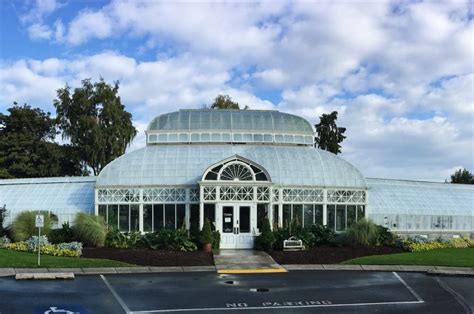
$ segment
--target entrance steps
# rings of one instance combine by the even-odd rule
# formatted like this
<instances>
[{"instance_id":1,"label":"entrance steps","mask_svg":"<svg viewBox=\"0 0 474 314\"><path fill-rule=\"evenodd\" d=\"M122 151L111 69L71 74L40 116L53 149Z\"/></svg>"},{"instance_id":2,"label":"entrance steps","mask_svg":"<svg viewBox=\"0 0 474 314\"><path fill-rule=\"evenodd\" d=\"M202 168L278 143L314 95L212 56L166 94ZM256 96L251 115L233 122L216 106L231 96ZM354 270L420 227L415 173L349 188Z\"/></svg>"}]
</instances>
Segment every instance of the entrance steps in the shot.
<instances>
[{"instance_id":1,"label":"entrance steps","mask_svg":"<svg viewBox=\"0 0 474 314\"><path fill-rule=\"evenodd\" d=\"M287 270L274 261L270 255L262 251L248 250L229 250L220 250L213 252L215 265L218 273L227 274L256 273L272 273L287 272Z\"/></svg>"}]
</instances>

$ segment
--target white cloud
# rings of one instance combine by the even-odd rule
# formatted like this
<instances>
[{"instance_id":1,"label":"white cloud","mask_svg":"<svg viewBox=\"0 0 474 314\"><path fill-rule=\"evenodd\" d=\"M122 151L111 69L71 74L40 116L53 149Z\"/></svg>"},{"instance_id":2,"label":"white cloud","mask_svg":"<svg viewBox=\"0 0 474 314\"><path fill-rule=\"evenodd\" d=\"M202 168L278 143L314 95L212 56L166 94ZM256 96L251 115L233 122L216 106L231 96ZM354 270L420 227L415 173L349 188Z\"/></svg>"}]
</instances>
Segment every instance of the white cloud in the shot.
<instances>
[{"instance_id":1,"label":"white cloud","mask_svg":"<svg viewBox=\"0 0 474 314\"><path fill-rule=\"evenodd\" d=\"M43 24L36 23L31 25L28 28L28 33L30 38L34 40L43 40L50 39L52 34L52 32L49 27Z\"/></svg>"},{"instance_id":2,"label":"white cloud","mask_svg":"<svg viewBox=\"0 0 474 314\"><path fill-rule=\"evenodd\" d=\"M69 28L67 36L67 40L69 44L77 45L82 43L91 38L103 39L109 37L114 33L112 31L113 27L112 22L108 16L101 11L97 12L86 10L87 11L80 12L78 16L69 24Z\"/></svg>"}]
</instances>

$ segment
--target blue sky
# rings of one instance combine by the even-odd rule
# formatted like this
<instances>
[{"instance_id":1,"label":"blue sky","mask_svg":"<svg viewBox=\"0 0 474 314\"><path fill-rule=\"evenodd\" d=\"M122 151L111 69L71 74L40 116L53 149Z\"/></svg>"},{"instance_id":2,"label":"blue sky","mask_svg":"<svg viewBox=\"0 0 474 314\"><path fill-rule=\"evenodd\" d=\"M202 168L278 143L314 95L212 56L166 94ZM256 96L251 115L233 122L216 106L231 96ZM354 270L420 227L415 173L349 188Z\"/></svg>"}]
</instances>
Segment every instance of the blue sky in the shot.
<instances>
[{"instance_id":1,"label":"blue sky","mask_svg":"<svg viewBox=\"0 0 474 314\"><path fill-rule=\"evenodd\" d=\"M136 149L144 145L144 130L148 121L155 115L181 108L198 108L210 103L217 94L225 92L240 103L255 109L274 109L301 115L314 124L320 114L335 110L339 111L339 123L348 129L348 137L343 146L343 157L361 169L365 176L444 181L456 168L466 167L474 171L474 50L473 3L460 1L452 2L331 2L327 1L255 2L202 2L29 0L31 1L0 1L0 109L3 113L13 102L26 103L54 112L52 104L57 89L65 85L78 86L81 79L102 77L109 82L121 81L120 95L140 132L130 149Z\"/></svg>"}]
</instances>

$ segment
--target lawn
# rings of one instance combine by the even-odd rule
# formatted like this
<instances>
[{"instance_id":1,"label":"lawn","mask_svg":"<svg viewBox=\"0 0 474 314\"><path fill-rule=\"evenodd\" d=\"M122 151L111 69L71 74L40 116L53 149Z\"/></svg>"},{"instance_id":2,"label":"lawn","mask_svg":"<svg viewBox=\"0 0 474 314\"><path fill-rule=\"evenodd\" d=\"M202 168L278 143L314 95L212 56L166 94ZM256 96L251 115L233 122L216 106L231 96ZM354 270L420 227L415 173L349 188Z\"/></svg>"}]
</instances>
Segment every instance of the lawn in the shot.
<instances>
[{"instance_id":1,"label":"lawn","mask_svg":"<svg viewBox=\"0 0 474 314\"><path fill-rule=\"evenodd\" d=\"M135 266L126 263L104 259L80 258L51 256L45 255L41 255L41 267L58 268L68 268L91 267L112 267ZM37 267L37 254L34 253L20 252L4 249L0 249L0 267L30 268Z\"/></svg>"},{"instance_id":2,"label":"lawn","mask_svg":"<svg viewBox=\"0 0 474 314\"><path fill-rule=\"evenodd\" d=\"M474 248L447 248L443 249L439 249L427 251L403 253L383 255L360 257L343 262L343 264L381 265L414 265L437 266L469 267L474 267Z\"/></svg>"}]
</instances>

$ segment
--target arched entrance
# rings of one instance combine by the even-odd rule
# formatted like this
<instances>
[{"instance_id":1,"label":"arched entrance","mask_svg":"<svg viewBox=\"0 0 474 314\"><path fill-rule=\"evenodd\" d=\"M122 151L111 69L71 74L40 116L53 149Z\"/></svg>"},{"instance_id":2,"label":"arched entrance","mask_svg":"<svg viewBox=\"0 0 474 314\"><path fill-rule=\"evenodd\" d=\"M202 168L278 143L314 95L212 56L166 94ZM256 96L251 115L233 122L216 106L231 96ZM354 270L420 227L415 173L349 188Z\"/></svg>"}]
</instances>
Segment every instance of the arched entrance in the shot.
<instances>
[{"instance_id":1,"label":"arched entrance","mask_svg":"<svg viewBox=\"0 0 474 314\"><path fill-rule=\"evenodd\" d=\"M201 194L200 207L201 227L205 216L204 211L205 206L214 205L215 215L214 227L221 233L221 249L253 249L254 239L260 232L259 223L262 219L266 219L266 215L269 210L271 181L268 172L261 166L245 158L235 155L211 166L204 173L200 183Z\"/></svg>"}]
</instances>

